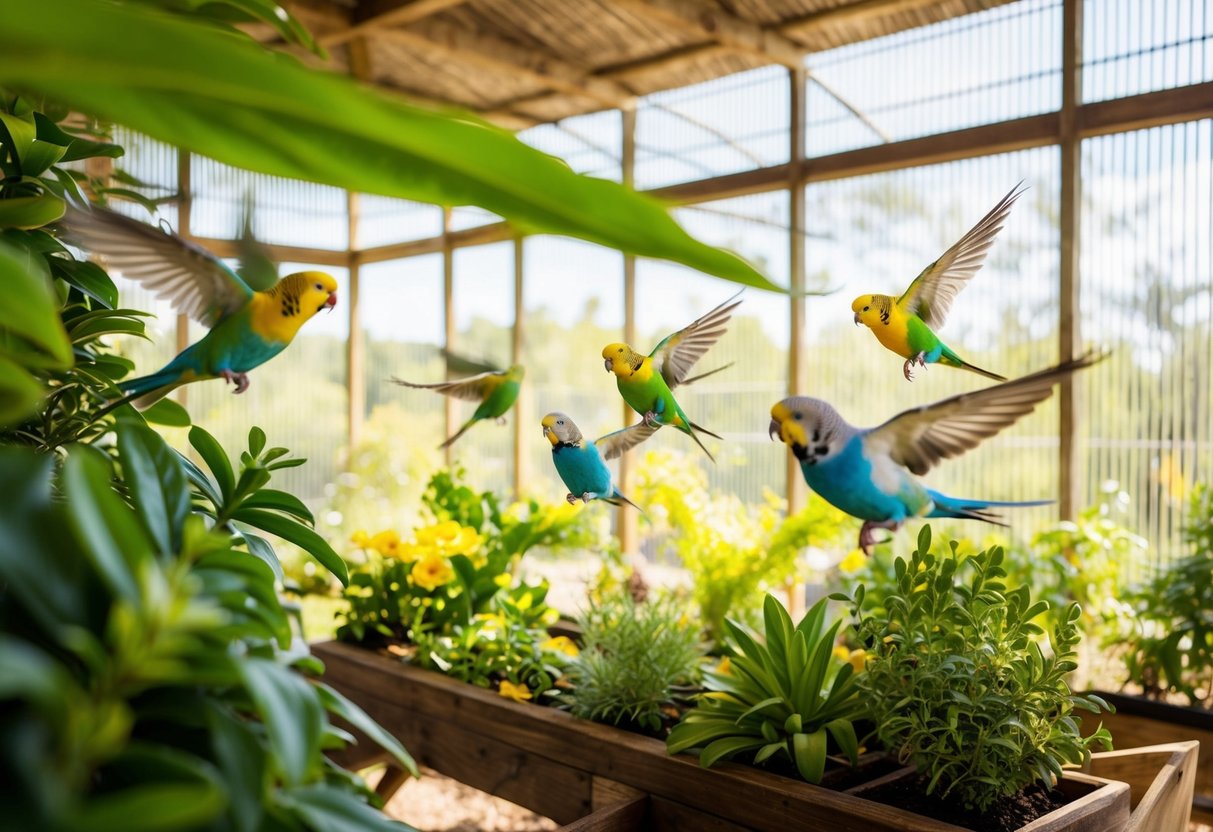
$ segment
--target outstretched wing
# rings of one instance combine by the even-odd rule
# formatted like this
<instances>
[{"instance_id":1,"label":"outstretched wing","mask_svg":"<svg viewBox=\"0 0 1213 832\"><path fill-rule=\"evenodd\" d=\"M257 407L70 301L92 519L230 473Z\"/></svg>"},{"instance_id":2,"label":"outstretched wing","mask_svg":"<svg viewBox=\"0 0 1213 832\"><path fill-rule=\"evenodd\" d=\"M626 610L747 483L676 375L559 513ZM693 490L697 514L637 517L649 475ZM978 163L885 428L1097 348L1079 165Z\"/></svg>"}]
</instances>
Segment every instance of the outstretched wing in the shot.
<instances>
[{"instance_id":1,"label":"outstretched wing","mask_svg":"<svg viewBox=\"0 0 1213 832\"><path fill-rule=\"evenodd\" d=\"M649 427L643 421L631 426L605 435L595 440L595 444L601 456L607 460L616 458L649 438L658 430L659 426Z\"/></svg>"},{"instance_id":2,"label":"outstretched wing","mask_svg":"<svg viewBox=\"0 0 1213 832\"><path fill-rule=\"evenodd\" d=\"M251 192L246 193L244 204L241 235L237 242L239 258L236 273L249 287L256 291L267 291L279 281L278 266L265 246L256 239L253 228L254 203Z\"/></svg>"},{"instance_id":3,"label":"outstretched wing","mask_svg":"<svg viewBox=\"0 0 1213 832\"><path fill-rule=\"evenodd\" d=\"M450 373L462 375L472 374L504 372L503 368L491 364L485 361L479 361L462 356L444 348L440 349L445 359L447 368Z\"/></svg>"},{"instance_id":4,"label":"outstretched wing","mask_svg":"<svg viewBox=\"0 0 1213 832\"><path fill-rule=\"evenodd\" d=\"M881 425L866 432L863 442L871 452L884 453L916 474L922 475L942 459L957 456L1016 422L1052 395L1054 385L1076 371L1093 365L1106 356L1089 353L1081 358L1014 380L978 391L957 395L941 401L903 412Z\"/></svg>"},{"instance_id":5,"label":"outstretched wing","mask_svg":"<svg viewBox=\"0 0 1213 832\"><path fill-rule=\"evenodd\" d=\"M731 315L741 301L737 299L741 291L689 325L661 341L654 349L650 355L668 387L672 389L685 382L693 366L726 331Z\"/></svg>"},{"instance_id":6,"label":"outstretched wing","mask_svg":"<svg viewBox=\"0 0 1213 832\"><path fill-rule=\"evenodd\" d=\"M390 381L399 385L417 389L426 389L467 401L482 402L499 384L503 374L496 372L487 372L476 375L451 381L423 384L410 382L393 377Z\"/></svg>"},{"instance_id":7,"label":"outstretched wing","mask_svg":"<svg viewBox=\"0 0 1213 832\"><path fill-rule=\"evenodd\" d=\"M955 297L981 267L995 238L1002 228L1014 203L1025 189L1022 182L1009 191L992 210L939 258L920 273L907 290L898 300L899 307L906 313L916 315L931 328L936 329L943 325Z\"/></svg>"},{"instance_id":8,"label":"outstretched wing","mask_svg":"<svg viewBox=\"0 0 1213 832\"><path fill-rule=\"evenodd\" d=\"M159 297L169 301L176 310L209 327L247 304L253 296L253 290L236 274L200 247L179 237L109 210L97 207L87 210L71 207L62 221L68 240L98 256L112 269L150 289Z\"/></svg>"}]
</instances>

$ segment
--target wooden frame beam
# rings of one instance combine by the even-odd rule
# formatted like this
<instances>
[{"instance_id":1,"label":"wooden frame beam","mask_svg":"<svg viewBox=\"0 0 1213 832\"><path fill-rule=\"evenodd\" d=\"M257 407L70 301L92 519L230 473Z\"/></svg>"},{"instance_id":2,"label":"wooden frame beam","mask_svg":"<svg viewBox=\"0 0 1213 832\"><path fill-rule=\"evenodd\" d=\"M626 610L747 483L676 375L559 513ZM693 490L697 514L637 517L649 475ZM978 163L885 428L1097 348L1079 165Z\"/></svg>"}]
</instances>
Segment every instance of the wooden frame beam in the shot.
<instances>
[{"instance_id":1,"label":"wooden frame beam","mask_svg":"<svg viewBox=\"0 0 1213 832\"><path fill-rule=\"evenodd\" d=\"M521 237L516 237L513 245L514 289L514 319L511 331L511 364L521 364L524 344L525 316L524 291L525 283L525 240ZM520 395L514 409L513 432L513 488L515 500L521 500L526 478L526 456L523 451L524 443L524 430L531 419L529 395Z\"/></svg>"},{"instance_id":2,"label":"wooden frame beam","mask_svg":"<svg viewBox=\"0 0 1213 832\"><path fill-rule=\"evenodd\" d=\"M349 265L349 254L343 250L328 250L268 243L260 243L276 262L293 262L329 266L345 267ZM240 256L240 249L238 241L205 237L192 236L188 238L220 258L235 258Z\"/></svg>"},{"instance_id":3,"label":"wooden frame beam","mask_svg":"<svg viewBox=\"0 0 1213 832\"><path fill-rule=\"evenodd\" d=\"M442 244L443 264L444 348L449 352L457 349L456 339L457 335L454 301L454 247L451 241L452 210L447 206L443 211L443 231ZM454 396L444 396L444 436L449 437L454 433L457 420L456 410L457 404ZM452 461L452 445L446 445L443 450L444 465L449 468ZM450 381L449 363L445 365L444 378Z\"/></svg>"},{"instance_id":4,"label":"wooden frame beam","mask_svg":"<svg viewBox=\"0 0 1213 832\"><path fill-rule=\"evenodd\" d=\"M634 344L636 340L636 256L625 254L623 258L623 306L624 316L623 337L624 343ZM620 157L622 182L629 187L634 186L634 179L636 148L636 109L632 107L620 111L622 143ZM622 553L627 556L638 552L637 518L634 509L621 504L617 510L617 532ZM619 474L619 488L626 494L630 492L633 469L630 454L625 453L620 457ZM622 402L621 420L623 428L632 423L633 414L627 402Z\"/></svg>"},{"instance_id":5,"label":"wooden frame beam","mask_svg":"<svg viewBox=\"0 0 1213 832\"><path fill-rule=\"evenodd\" d=\"M806 300L800 293L805 289L806 277L805 219L806 205L805 184L789 174L789 264L790 268L789 331L787 394L793 396L803 394L806 385L807 367L803 361ZM790 124L789 137L789 173L799 169L804 162L806 150L805 142L807 70L802 66L789 71ZM792 515L805 504L806 490L798 460L790 453L785 455L786 462L785 477L787 514ZM794 599L789 596L789 600L795 606Z\"/></svg>"},{"instance_id":6,"label":"wooden frame beam","mask_svg":"<svg viewBox=\"0 0 1213 832\"><path fill-rule=\"evenodd\" d=\"M805 49L782 33L778 28L768 28L730 13L715 3L698 0L615 0L615 4L625 7L638 14L660 23L691 31L707 40L714 41L734 51L755 56L767 62L772 62L795 68L803 65Z\"/></svg>"},{"instance_id":7,"label":"wooden frame beam","mask_svg":"<svg viewBox=\"0 0 1213 832\"><path fill-rule=\"evenodd\" d=\"M326 34L317 38L318 43L327 48L338 46L354 39L389 28L407 25L462 4L468 0L414 0L402 3L394 1L374 3L369 15L360 20L352 20L348 28Z\"/></svg>"},{"instance_id":8,"label":"wooden frame beam","mask_svg":"<svg viewBox=\"0 0 1213 832\"><path fill-rule=\"evenodd\" d=\"M1080 279L1081 175L1081 137L1079 128L1082 87L1082 7L1085 0L1065 0L1063 4L1062 65L1062 108L1059 114L1061 191L1060 199L1059 340L1059 361L1071 361L1081 353ZM1072 519L1083 504L1080 422L1081 388L1071 376L1062 380L1059 386L1059 511L1061 519Z\"/></svg>"},{"instance_id":9,"label":"wooden frame beam","mask_svg":"<svg viewBox=\"0 0 1213 832\"><path fill-rule=\"evenodd\" d=\"M361 441L366 406L365 339L361 326L360 305L360 271L361 265L353 255L357 245L360 216L360 198L358 193L347 192L347 216L349 247L348 255L348 296L346 304L348 312L348 329L346 349L347 435L348 448L350 452Z\"/></svg>"}]
</instances>

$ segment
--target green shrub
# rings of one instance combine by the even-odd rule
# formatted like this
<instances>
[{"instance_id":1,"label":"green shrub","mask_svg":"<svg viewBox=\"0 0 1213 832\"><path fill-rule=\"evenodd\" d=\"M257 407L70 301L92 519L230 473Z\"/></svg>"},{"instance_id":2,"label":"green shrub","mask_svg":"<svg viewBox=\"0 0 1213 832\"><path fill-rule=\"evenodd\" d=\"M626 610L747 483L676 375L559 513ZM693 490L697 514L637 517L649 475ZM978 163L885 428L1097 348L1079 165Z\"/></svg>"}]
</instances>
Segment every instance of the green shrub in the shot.
<instances>
[{"instance_id":1,"label":"green shrub","mask_svg":"<svg viewBox=\"0 0 1213 832\"><path fill-rule=\"evenodd\" d=\"M592 604L579 618L582 635L581 651L567 669L567 677L574 690L566 698L574 714L580 717L618 725L629 723L657 733L663 724L663 707L672 704L674 686L697 682L702 652L699 629L670 598L638 604L627 592L619 592Z\"/></svg>"},{"instance_id":2,"label":"green shrub","mask_svg":"<svg viewBox=\"0 0 1213 832\"><path fill-rule=\"evenodd\" d=\"M815 604L795 627L783 606L772 595L767 595L764 608L766 643L761 642L734 621L726 621L734 654L723 669L707 674L707 691L670 734L666 748L671 754L698 749L700 765L706 768L721 760L752 752L756 765L776 756L793 762L803 779L816 784L823 775L830 737L854 765L858 759L858 743L853 723L864 713L853 665L835 655L835 644L842 622L825 627L826 599Z\"/></svg>"},{"instance_id":3,"label":"green shrub","mask_svg":"<svg viewBox=\"0 0 1213 832\"><path fill-rule=\"evenodd\" d=\"M929 524L919 534L918 547L909 560L896 559L896 588L883 599L881 614L863 615L864 587L860 586L850 600L860 641L871 651L860 685L882 747L927 777L927 791L958 800L966 807L985 810L1001 795L1013 794L1036 780L1050 787L1066 763L1086 762L1092 742L1111 743L1105 728L1083 739L1073 710L1080 708L1096 712L1106 704L1096 696L1073 696L1064 678L1075 668L1075 646L1080 642L1078 605L1068 604L1050 635L1052 654L1047 656L1036 640L1044 631L1030 621L1047 608L1046 601L1032 602L1029 587L1006 588L1002 549L996 546L966 558L930 555L931 533Z\"/></svg>"}]
</instances>

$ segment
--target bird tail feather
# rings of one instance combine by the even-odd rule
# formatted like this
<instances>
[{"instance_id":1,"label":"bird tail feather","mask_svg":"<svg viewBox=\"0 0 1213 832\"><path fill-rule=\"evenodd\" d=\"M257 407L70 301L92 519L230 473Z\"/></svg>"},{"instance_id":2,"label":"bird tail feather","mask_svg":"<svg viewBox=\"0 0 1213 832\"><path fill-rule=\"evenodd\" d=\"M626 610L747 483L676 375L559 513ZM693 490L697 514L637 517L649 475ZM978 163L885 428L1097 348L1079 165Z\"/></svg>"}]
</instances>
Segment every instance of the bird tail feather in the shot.
<instances>
[{"instance_id":1,"label":"bird tail feather","mask_svg":"<svg viewBox=\"0 0 1213 832\"><path fill-rule=\"evenodd\" d=\"M723 441L723 437L693 422L689 422L691 429Z\"/></svg>"},{"instance_id":2,"label":"bird tail feather","mask_svg":"<svg viewBox=\"0 0 1213 832\"><path fill-rule=\"evenodd\" d=\"M443 442L439 447L439 449L444 449L450 446L456 441L474 424L479 420L474 417L462 425L456 433Z\"/></svg>"},{"instance_id":3,"label":"bird tail feather","mask_svg":"<svg viewBox=\"0 0 1213 832\"><path fill-rule=\"evenodd\" d=\"M709 458L713 462L715 462L714 457L699 438L698 433L700 432L718 439L723 439L718 435L706 430L694 423L688 422L689 427L685 431L697 444Z\"/></svg>"},{"instance_id":4,"label":"bird tail feather","mask_svg":"<svg viewBox=\"0 0 1213 832\"><path fill-rule=\"evenodd\" d=\"M626 504L634 508L643 515L646 514L643 509L629 499L616 487L611 497L604 500L612 505L619 506Z\"/></svg>"},{"instance_id":5,"label":"bird tail feather","mask_svg":"<svg viewBox=\"0 0 1213 832\"><path fill-rule=\"evenodd\" d=\"M695 383L718 373L731 367L736 362L730 362L725 365L684 380L680 386L687 386Z\"/></svg>"},{"instance_id":6,"label":"bird tail feather","mask_svg":"<svg viewBox=\"0 0 1213 832\"><path fill-rule=\"evenodd\" d=\"M1025 501L991 501L954 498L933 492L934 509L927 516L979 520L1004 527L1008 525L999 515L989 511L993 508L1022 508L1043 506L1053 504L1053 500Z\"/></svg>"},{"instance_id":7,"label":"bird tail feather","mask_svg":"<svg viewBox=\"0 0 1213 832\"><path fill-rule=\"evenodd\" d=\"M119 387L124 393L124 401L131 402L137 410L145 410L154 404L174 389L184 383L181 371L167 367L157 372L146 376L119 383Z\"/></svg>"}]
</instances>

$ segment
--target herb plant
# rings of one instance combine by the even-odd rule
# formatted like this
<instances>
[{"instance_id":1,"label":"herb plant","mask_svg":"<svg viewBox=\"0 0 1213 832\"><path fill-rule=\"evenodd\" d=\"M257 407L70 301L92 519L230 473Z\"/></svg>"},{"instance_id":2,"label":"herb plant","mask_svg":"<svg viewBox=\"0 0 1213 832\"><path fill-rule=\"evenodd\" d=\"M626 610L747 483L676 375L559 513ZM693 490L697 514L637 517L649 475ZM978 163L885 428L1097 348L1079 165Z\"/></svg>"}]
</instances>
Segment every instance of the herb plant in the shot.
<instances>
[{"instance_id":1,"label":"herb plant","mask_svg":"<svg viewBox=\"0 0 1213 832\"><path fill-rule=\"evenodd\" d=\"M763 643L733 621L726 621L733 653L725 668L706 674L708 690L669 735L666 748L671 754L698 749L700 765L706 768L721 760L744 754L759 764L775 756L792 762L804 780L817 784L823 775L830 739L855 764L858 760L858 742L853 722L865 714L853 665L835 655L835 644L843 622L837 621L826 628L826 598L815 604L795 627L782 604L769 594L763 606L767 640Z\"/></svg>"},{"instance_id":2,"label":"herb plant","mask_svg":"<svg viewBox=\"0 0 1213 832\"><path fill-rule=\"evenodd\" d=\"M620 591L592 604L579 618L582 635L582 648L567 670L567 678L573 689L567 697L572 713L580 717L613 724L631 724L655 733L662 729L663 709L672 704L674 687L696 682L700 676L700 630L670 598L638 604L627 591Z\"/></svg>"},{"instance_id":3,"label":"herb plant","mask_svg":"<svg viewBox=\"0 0 1213 832\"><path fill-rule=\"evenodd\" d=\"M864 617L861 613L865 590L860 585L851 599L858 635L871 654L860 683L881 744L900 759L915 766L927 781L926 792L956 799L966 807L984 812L999 796L1013 794L1037 780L1050 788L1066 763L1084 763L1089 757L1089 747L1096 741L1110 748L1110 734L1102 727L1084 739L1073 711L1079 707L1096 713L1107 704L1097 697L1072 694L1064 678L1075 669L1075 646L1080 642L1078 605L1071 603L1062 611L1050 636L1051 655L1047 655L1036 639L1044 632L1031 620L1046 609L1046 601L1033 602L1028 587L1006 588L1002 549L996 546L964 559L930 554L931 528L924 525L911 559L896 559L896 589L883 600L883 612Z\"/></svg>"},{"instance_id":4,"label":"herb plant","mask_svg":"<svg viewBox=\"0 0 1213 832\"><path fill-rule=\"evenodd\" d=\"M1137 683L1148 697L1161 698L1172 692L1185 696L1190 706L1213 709L1213 489L1199 484L1191 495L1190 517L1184 531L1186 540L1194 547L1191 554L1166 567L1142 589L1134 593L1131 603L1135 613L1133 634L1129 638L1125 659L1129 681Z\"/></svg>"}]
</instances>

